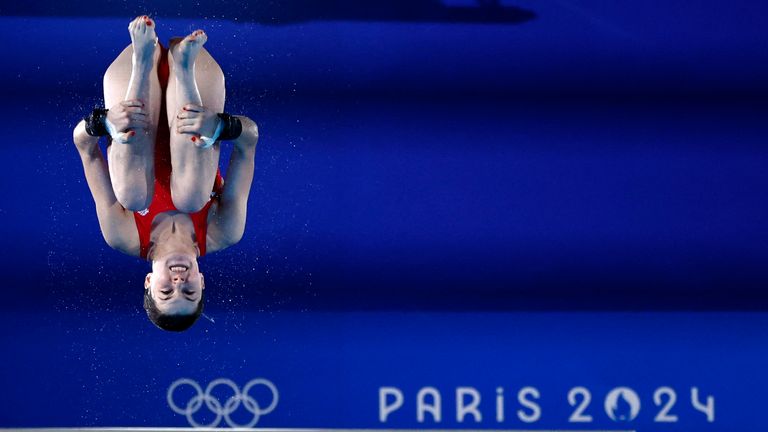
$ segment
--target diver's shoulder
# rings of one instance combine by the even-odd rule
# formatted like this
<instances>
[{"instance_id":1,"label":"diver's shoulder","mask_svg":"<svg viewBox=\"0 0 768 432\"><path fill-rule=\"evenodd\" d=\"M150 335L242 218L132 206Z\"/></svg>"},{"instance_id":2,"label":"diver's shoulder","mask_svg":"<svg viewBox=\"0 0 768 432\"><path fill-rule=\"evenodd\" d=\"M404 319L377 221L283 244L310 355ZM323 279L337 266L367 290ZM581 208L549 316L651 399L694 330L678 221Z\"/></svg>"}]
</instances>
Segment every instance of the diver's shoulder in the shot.
<instances>
[{"instance_id":1,"label":"diver's shoulder","mask_svg":"<svg viewBox=\"0 0 768 432\"><path fill-rule=\"evenodd\" d=\"M113 249L120 252L130 256L139 257L140 255L140 247L138 239L131 239L125 238L118 236L104 236L106 243Z\"/></svg>"}]
</instances>

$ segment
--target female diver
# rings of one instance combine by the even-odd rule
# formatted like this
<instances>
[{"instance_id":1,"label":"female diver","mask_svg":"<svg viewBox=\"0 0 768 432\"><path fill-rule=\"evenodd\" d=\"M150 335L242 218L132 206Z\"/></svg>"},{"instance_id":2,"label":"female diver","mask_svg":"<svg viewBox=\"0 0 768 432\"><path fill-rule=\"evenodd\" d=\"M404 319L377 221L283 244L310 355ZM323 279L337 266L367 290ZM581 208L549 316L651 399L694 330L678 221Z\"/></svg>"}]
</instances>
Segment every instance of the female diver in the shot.
<instances>
[{"instance_id":1,"label":"female diver","mask_svg":"<svg viewBox=\"0 0 768 432\"><path fill-rule=\"evenodd\" d=\"M200 29L183 38L172 39L167 50L158 43L154 21L145 15L133 20L128 27L132 42L114 61L106 71L103 82L106 110L96 109L75 127L73 136L95 204L102 235L108 244L116 250L152 261L152 270L144 281L144 306L151 321L164 330L181 331L190 327L202 313L204 280L197 263L197 257L227 248L240 240L244 232L248 196L253 176L258 127L250 118L223 113L225 96L224 77L220 67L203 47L208 37ZM225 184L218 170L220 140L232 140L234 145ZM106 162L98 144L101 135L109 136Z\"/></svg>"}]
</instances>

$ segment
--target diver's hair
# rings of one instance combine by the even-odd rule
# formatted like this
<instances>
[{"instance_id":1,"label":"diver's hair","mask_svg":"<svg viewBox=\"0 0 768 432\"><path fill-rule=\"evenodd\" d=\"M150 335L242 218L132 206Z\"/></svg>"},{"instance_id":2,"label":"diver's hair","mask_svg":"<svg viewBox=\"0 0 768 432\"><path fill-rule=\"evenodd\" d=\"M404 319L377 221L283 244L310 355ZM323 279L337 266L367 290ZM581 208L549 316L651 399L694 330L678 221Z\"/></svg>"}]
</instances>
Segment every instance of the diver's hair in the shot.
<instances>
[{"instance_id":1,"label":"diver's hair","mask_svg":"<svg viewBox=\"0 0 768 432\"><path fill-rule=\"evenodd\" d=\"M201 297L196 310L190 314L164 314L158 309L156 304L150 293L149 289L145 287L144 298L144 308L150 320L159 328L168 331L180 332L186 330L195 323L202 313L203 307L203 295L204 291L201 292Z\"/></svg>"}]
</instances>

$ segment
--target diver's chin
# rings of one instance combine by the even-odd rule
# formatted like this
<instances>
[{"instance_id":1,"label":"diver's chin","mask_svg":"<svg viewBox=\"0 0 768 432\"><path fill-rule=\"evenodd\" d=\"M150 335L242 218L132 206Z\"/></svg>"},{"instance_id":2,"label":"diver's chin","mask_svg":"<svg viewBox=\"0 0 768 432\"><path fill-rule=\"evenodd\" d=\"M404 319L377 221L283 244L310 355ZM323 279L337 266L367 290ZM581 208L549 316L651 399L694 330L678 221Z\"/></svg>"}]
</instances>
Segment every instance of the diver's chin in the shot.
<instances>
[{"instance_id":1,"label":"diver's chin","mask_svg":"<svg viewBox=\"0 0 768 432\"><path fill-rule=\"evenodd\" d=\"M184 267L188 270L192 269L196 261L196 257L192 254L180 253L169 253L155 260L164 262L164 267L170 268L173 267Z\"/></svg>"}]
</instances>

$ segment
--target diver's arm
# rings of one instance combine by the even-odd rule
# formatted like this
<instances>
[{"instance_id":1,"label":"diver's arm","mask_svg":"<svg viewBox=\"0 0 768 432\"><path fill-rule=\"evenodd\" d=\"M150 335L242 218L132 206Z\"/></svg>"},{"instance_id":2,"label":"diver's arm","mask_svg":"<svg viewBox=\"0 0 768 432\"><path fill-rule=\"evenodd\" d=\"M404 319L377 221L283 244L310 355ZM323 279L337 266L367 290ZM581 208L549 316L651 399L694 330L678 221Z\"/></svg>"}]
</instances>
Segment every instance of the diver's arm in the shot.
<instances>
[{"instance_id":1,"label":"diver's arm","mask_svg":"<svg viewBox=\"0 0 768 432\"><path fill-rule=\"evenodd\" d=\"M237 139L233 140L234 146L227 171L226 179L221 197L213 215L209 215L209 222L206 242L207 242L209 252L217 251L235 244L242 238L245 227L248 198L254 172L256 146L258 139L258 128L255 122L245 116L237 116L242 123L242 133Z\"/></svg>"},{"instance_id":2,"label":"diver's arm","mask_svg":"<svg viewBox=\"0 0 768 432\"><path fill-rule=\"evenodd\" d=\"M138 234L132 212L126 211L116 198L112 186L107 165L98 144L99 138L88 135L85 130L85 121L80 121L73 132L73 139L81 158L87 182L96 206L98 220L103 237L109 246L124 253L138 257L140 251Z\"/></svg>"}]
</instances>

